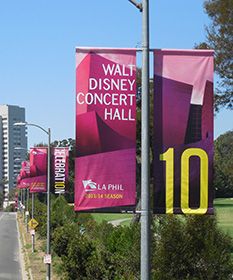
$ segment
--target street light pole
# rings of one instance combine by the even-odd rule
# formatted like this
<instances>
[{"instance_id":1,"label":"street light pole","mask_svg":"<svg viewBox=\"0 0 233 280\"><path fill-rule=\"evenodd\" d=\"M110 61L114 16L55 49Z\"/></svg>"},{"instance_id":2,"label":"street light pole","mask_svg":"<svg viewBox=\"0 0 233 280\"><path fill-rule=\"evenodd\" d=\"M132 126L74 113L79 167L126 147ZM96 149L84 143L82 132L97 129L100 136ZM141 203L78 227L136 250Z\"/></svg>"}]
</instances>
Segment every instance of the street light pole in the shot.
<instances>
[{"instance_id":1,"label":"street light pole","mask_svg":"<svg viewBox=\"0 0 233 280\"><path fill-rule=\"evenodd\" d=\"M47 255L49 255L51 254L50 241L51 237L50 236L50 219L51 215L50 210L51 206L50 208L50 154L51 136L51 132L49 127L48 132L48 154L47 173L48 171L47 176ZM50 280L51 278L51 263L48 262L47 265L47 275L46 280Z\"/></svg>"},{"instance_id":2,"label":"street light pole","mask_svg":"<svg viewBox=\"0 0 233 280\"><path fill-rule=\"evenodd\" d=\"M31 234L32 242L32 253L34 253L35 247L35 231L34 234ZM31 212L32 210L31 217L33 220L34 218L34 193L32 193L32 208Z\"/></svg>"},{"instance_id":3,"label":"street light pole","mask_svg":"<svg viewBox=\"0 0 233 280\"><path fill-rule=\"evenodd\" d=\"M141 158L142 162L141 169L141 221L141 279L146 280L150 280L150 169L149 150L150 144L149 137L150 133L149 128L149 114L150 116L149 107L150 102L149 81L149 0L143 0L142 3L142 124L141 141L142 145L141 152Z\"/></svg>"},{"instance_id":4,"label":"street light pole","mask_svg":"<svg viewBox=\"0 0 233 280\"><path fill-rule=\"evenodd\" d=\"M25 122L18 122L13 124L16 126L33 126L38 128L45 132L48 136L48 146L47 165L47 240L46 253L51 259L51 254L50 239L51 241L50 234L51 236L50 229L50 215L51 217L50 208L50 156L51 136L51 131L49 127L47 132L47 130L46 130L42 127L36 124L29 123ZM46 280L50 280L51 278L51 262L49 261L47 261L47 271Z\"/></svg>"},{"instance_id":5,"label":"street light pole","mask_svg":"<svg viewBox=\"0 0 233 280\"><path fill-rule=\"evenodd\" d=\"M27 188L27 196L26 211L26 224L27 234L28 232L28 223L29 209L29 188Z\"/></svg>"},{"instance_id":6,"label":"street light pole","mask_svg":"<svg viewBox=\"0 0 233 280\"><path fill-rule=\"evenodd\" d=\"M150 143L149 138L150 133L149 129L150 103L149 80L149 14L149 0L142 0L142 3L139 3L135 0L129 0L132 4L136 6L142 13L142 75L141 110L141 177L141 280L150 280L150 162L149 151Z\"/></svg>"},{"instance_id":7,"label":"street light pole","mask_svg":"<svg viewBox=\"0 0 233 280\"><path fill-rule=\"evenodd\" d=\"M22 189L20 189L20 211L22 215L22 208L23 204L22 197Z\"/></svg>"}]
</instances>

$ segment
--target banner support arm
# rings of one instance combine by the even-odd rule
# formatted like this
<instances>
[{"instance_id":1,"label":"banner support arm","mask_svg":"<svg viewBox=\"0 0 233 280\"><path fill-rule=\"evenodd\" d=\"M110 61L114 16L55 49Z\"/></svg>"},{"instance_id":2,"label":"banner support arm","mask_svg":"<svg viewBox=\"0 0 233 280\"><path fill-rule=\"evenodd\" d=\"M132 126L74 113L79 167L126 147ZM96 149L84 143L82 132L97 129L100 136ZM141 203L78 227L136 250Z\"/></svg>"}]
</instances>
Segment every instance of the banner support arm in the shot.
<instances>
[{"instance_id":1,"label":"banner support arm","mask_svg":"<svg viewBox=\"0 0 233 280\"><path fill-rule=\"evenodd\" d=\"M142 4L143 3L138 3L134 0L128 0L129 2L133 4L136 8L138 8L141 13L143 9Z\"/></svg>"}]
</instances>

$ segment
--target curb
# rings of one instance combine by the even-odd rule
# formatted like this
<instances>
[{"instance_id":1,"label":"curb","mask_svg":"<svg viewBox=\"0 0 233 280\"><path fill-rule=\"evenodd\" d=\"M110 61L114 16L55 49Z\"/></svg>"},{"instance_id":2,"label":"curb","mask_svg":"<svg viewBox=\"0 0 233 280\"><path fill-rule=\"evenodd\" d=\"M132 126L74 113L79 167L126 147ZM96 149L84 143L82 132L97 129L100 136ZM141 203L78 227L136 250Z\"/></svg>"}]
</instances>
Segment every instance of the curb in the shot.
<instances>
[{"instance_id":1,"label":"curb","mask_svg":"<svg viewBox=\"0 0 233 280\"><path fill-rule=\"evenodd\" d=\"M26 258L28 264L30 263L29 261L29 257L24 247L26 244L26 242L23 233L22 235L19 229L19 225L18 216L16 212L17 229L18 231L19 248L20 254L20 261L22 270L22 279L25 280L33 280L32 272L30 267L29 266L28 271L26 270L25 259Z\"/></svg>"}]
</instances>

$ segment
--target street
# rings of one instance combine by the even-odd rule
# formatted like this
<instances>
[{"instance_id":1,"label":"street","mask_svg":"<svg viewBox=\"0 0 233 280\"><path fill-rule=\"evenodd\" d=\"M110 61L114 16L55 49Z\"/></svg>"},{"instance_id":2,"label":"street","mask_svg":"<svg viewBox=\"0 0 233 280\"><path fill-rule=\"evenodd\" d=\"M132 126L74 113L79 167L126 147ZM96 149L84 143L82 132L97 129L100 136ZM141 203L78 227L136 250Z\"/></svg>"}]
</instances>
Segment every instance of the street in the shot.
<instances>
[{"instance_id":1,"label":"street","mask_svg":"<svg viewBox=\"0 0 233 280\"><path fill-rule=\"evenodd\" d=\"M21 267L19 253L19 248L18 235L16 221L16 213L0 212L0 280L22 280L21 271Z\"/></svg>"}]
</instances>

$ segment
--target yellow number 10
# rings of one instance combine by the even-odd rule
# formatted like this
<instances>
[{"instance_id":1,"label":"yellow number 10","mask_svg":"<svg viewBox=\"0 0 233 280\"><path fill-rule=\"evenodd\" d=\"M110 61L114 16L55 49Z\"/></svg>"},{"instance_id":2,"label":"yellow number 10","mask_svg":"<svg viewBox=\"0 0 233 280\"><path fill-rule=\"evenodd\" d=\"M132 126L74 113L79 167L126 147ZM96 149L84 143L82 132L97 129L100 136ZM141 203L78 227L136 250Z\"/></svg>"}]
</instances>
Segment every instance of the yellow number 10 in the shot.
<instances>
[{"instance_id":1,"label":"yellow number 10","mask_svg":"<svg viewBox=\"0 0 233 280\"><path fill-rule=\"evenodd\" d=\"M182 153L181 160L181 209L184 214L206 214L208 207L208 157L207 153L203 150L199 148L188 148ZM200 158L200 207L196 209L189 208L189 160L191 156L196 156ZM174 148L169 148L165 153L160 155L160 160L166 162L166 213L173 214L174 192Z\"/></svg>"}]
</instances>

